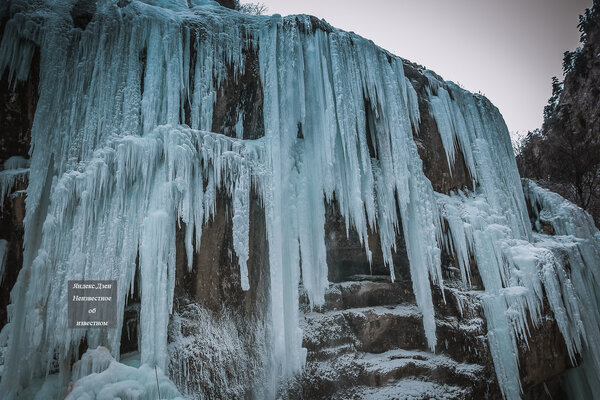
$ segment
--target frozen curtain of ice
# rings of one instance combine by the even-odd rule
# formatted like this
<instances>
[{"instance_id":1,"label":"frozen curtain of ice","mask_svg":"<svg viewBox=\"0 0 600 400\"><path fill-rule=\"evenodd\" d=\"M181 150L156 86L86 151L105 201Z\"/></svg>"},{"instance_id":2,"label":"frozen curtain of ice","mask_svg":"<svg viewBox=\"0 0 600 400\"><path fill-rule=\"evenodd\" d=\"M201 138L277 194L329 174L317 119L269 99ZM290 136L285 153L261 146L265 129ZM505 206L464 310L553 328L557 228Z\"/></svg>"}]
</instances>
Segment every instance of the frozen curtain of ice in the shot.
<instances>
[{"instance_id":1,"label":"frozen curtain of ice","mask_svg":"<svg viewBox=\"0 0 600 400\"><path fill-rule=\"evenodd\" d=\"M23 268L11 295L10 322L2 336L9 341L0 390L10 398L58 364L64 383L72 379L69 362L84 335L90 348L107 346L118 360L121 330L66 330L67 279L118 279L120 313L133 284L136 268L140 268L141 312L141 363L167 371L167 328L173 305L176 229L183 221L188 266L200 245L203 224L214 215L217 190L225 190L232 198L234 250L240 265L242 289L248 290L249 195L255 189L265 206L270 263L269 356L273 393L279 381L300 371L306 357L298 322L298 285L303 284L312 305L321 305L328 284L324 234L325 201L337 200L347 226L356 229L369 257L368 229L379 231L384 258L391 270L396 230L403 229L413 285L430 349L436 349L435 320L430 283L443 287L440 256L443 245L456 256L466 287L470 282L470 257L475 260L485 287L484 301L490 349L504 398L520 398L517 343L528 340L528 314L535 325L540 321L543 295L547 298L572 357L583 353L583 372L572 373L588 385L598 385L600 345L598 302L599 233L584 213L531 183L526 185L530 206L555 227L557 237L533 233L506 126L496 108L481 96L473 95L427 71L427 101L442 138L449 166L461 150L476 187L472 193L437 194L424 174L415 142L420 119L416 92L404 74L403 61L353 33L315 27L307 16L271 17L244 16L206 1L98 1L95 15L85 29L74 28L70 13L74 1L30 1L12 1L0 49L0 71L7 71L11 83L27 79L36 46L40 52L39 99L32 131L30 176L27 193ZM237 80L245 66L247 50L257 53L264 98L264 138L244 141L241 129L234 138L210 132L217 89L232 67ZM375 158L371 157L367 140L367 111L373 116Z\"/></svg>"}]
</instances>

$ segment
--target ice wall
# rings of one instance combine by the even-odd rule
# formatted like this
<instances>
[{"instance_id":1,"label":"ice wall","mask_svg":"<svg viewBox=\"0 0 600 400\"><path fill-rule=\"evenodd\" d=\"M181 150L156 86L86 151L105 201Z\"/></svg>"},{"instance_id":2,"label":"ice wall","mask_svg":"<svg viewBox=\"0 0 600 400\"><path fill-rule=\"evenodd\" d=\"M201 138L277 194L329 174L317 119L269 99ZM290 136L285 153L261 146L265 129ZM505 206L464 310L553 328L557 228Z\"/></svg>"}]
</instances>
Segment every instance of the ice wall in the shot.
<instances>
[{"instance_id":1,"label":"ice wall","mask_svg":"<svg viewBox=\"0 0 600 400\"><path fill-rule=\"evenodd\" d=\"M498 111L485 99L443 81L428 71L427 101L442 138L449 166L461 150L476 186L473 194L437 195L425 175L415 141L420 118L416 92L404 74L403 61L362 38L304 16L246 16L207 2L150 2L98 1L95 15L84 31L74 27L69 13L74 1L12 1L0 49L0 71L8 70L10 80L26 80L35 48L41 53L39 99L32 131L31 166L27 194L23 269L12 293L8 350L0 390L10 398L58 364L63 382L71 380L69 363L85 335L90 348L106 345L118 360L121 327L108 331L66 329L67 279L118 279L120 314L139 267L141 300L141 364L167 368L167 327L173 305L176 227L185 222L185 244L189 267L202 239L202 227L214 214L217 190L225 190L232 198L234 250L241 269L241 288L252 291L248 279L250 191L256 190L265 206L270 269L269 352L267 361L272 396L280 380L299 372L306 356L298 323L298 285L303 284L312 305L321 305L328 284L325 250L325 201L337 200L348 229L355 228L369 258L368 229L378 230L385 262L393 272L392 257L397 229L403 228L413 285L430 349L436 349L435 319L430 284L443 286L440 256L442 245L457 256L466 286L469 282L470 256L474 257L485 285L490 348L504 397L520 398L517 341L528 339L527 311L536 324L545 292L572 353L580 352L586 337L597 327L581 328L580 300L562 300L557 293L577 293L580 289L553 255L559 239L538 240L532 233L507 130ZM256 54L264 99L264 138L246 141L240 128L233 139L211 131L218 86L226 79L238 79L251 52ZM374 131L370 153L366 127ZM583 270L594 260L593 256L580 262Z\"/></svg>"},{"instance_id":2,"label":"ice wall","mask_svg":"<svg viewBox=\"0 0 600 400\"><path fill-rule=\"evenodd\" d=\"M593 218L586 212L557 194L542 188L529 180L524 180L526 198L534 212L536 228L540 229L542 223L550 224L556 234L552 239L545 235L539 235L538 242L552 250L557 257L557 270L561 270L560 285L544 283L546 292L561 332L570 351L581 353L583 361L580 366L568 372L565 381L566 391L570 398L594 398L600 389L600 308L600 232L594 224ZM565 309L557 308L554 304L560 305L561 294L558 289L562 290L562 297Z\"/></svg>"}]
</instances>

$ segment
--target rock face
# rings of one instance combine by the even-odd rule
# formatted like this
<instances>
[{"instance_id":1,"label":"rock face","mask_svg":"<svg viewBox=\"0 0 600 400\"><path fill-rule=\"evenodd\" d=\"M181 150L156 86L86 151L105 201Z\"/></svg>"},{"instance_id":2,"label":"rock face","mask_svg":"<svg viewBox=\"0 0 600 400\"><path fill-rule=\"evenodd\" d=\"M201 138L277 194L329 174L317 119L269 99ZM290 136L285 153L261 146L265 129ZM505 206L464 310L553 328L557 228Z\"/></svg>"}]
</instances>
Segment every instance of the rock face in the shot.
<instances>
[{"instance_id":1,"label":"rock face","mask_svg":"<svg viewBox=\"0 0 600 400\"><path fill-rule=\"evenodd\" d=\"M415 381L426 382L417 388L412 388L412 394L418 398L427 396L462 399L471 398L494 398L497 394L493 374L486 359L487 350L483 337L485 326L476 309L464 309L461 317L450 304L440 304L440 317L437 321L440 343L436 355L428 351L426 338L420 321L421 316L413 297L410 282L390 282L387 276L353 276L351 281L334 284L329 288L325 305L321 309L305 310L305 345L308 350L307 367L297 389L306 398L366 398L377 393L394 392L401 397L404 393L401 388Z\"/></svg>"},{"instance_id":2,"label":"rock face","mask_svg":"<svg viewBox=\"0 0 600 400\"><path fill-rule=\"evenodd\" d=\"M121 276L132 289L124 292L121 334L107 338L89 333L82 336L78 349L49 360L51 371L69 379L72 364L88 346L113 344L113 355L141 353L141 362L165 367L181 393L191 398L397 398L500 399L507 393L529 399L562 399L561 375L583 360L579 355L573 357L563 338L571 328L557 323L553 312L563 304L548 298L549 286L524 287L529 259L517 252L485 254L510 266L511 283L500 280L494 293L489 264L476 248L521 246L534 252L551 235L567 235L541 216L538 203L528 203L531 222L540 233L533 240L529 225L521 237L505 236L514 215L500 214L502 200L525 204L520 186L510 189L522 197L495 198L493 191L518 179L514 165L480 165L475 158L490 152L489 160L501 160L507 150L503 131L487 132L482 126L504 126L498 113L486 99L469 94L419 66L386 53L354 35L342 33L314 17L264 18L240 16L231 11L198 8L184 11L183 25L156 24L183 46L165 47L165 54L190 62L181 76L159 63L157 73L149 62L165 55L152 46L124 59L135 64L116 92L118 106L129 104L122 91L140 102L137 112L89 102L106 116L77 126L91 136L76 136L49 155L46 173L29 194L46 207L49 218L25 226L24 180L0 190L4 201L0 222L0 239L6 240L9 248L0 299L0 323L5 327L9 296L23 262L23 234L40 235L64 223L73 243L89 240L74 221L84 212L71 212L104 188L109 194L95 198L91 228L98 242L119 229L140 241L120 256L132 258ZM392 121L407 127L416 153L407 180L424 175L423 192L413 193L408 205L393 188L386 207L379 205L361 233L348 205L361 194L319 191L304 217L315 218L322 206L323 245L329 283L322 304L314 301L310 264L325 261L304 251L318 247L316 232L300 232L285 246L272 246L286 229L273 230L273 219L284 219L282 226L301 223L290 218L311 196L301 191L312 182L293 187L297 201L283 204L282 215L274 215L268 185L242 173L270 176L277 172L261 159L262 151L300 175L309 159L304 156L328 132L314 131L315 120L294 121L291 114L312 112L308 101L303 110L285 109L275 116L274 105L302 75L285 75L279 53L299 44L306 58L318 46L330 46L372 58L376 72L385 71L402 81L396 85L407 92L384 99L375 78L357 67L365 83L358 110L341 108L342 94L320 118L336 113L332 126L347 123L344 112L357 114L361 137L336 149L353 153L352 145L366 150L359 170L383 171L389 163L386 145L393 127L385 117L385 101L402 103L406 118ZM34 117L49 111L36 109L40 69L37 51L27 78L12 87L5 72L1 85L0 161L28 154ZM106 25L129 29L128 22L97 10L95 2L78 0L69 13L76 43L84 32ZM507 392L502 360L494 341L503 334L515 342L521 393L516 387ZM301 372L286 375L272 352L272 343L283 340L300 342L305 350L288 363L304 364ZM154 98L162 73L173 73L195 91L175 106L162 104L185 90L168 90L168 96ZM110 197L123 184L142 193L111 224L102 219L114 210L104 204L125 204L131 197ZM90 140L95 128L121 116L128 135ZM280 136L293 139L293 152L277 158L263 150ZM428 220L440 229L414 226L420 215L406 210L422 202L437 213ZM134 18L146 12L146 3L121 2L108 11ZM503 301L506 326L490 326L490 296ZM146 343L150 331L165 342L165 354L149 354ZM284 323L302 328L302 338L295 329L274 332L275 310L281 309ZM23 291L41 267L31 262L19 277ZM166 310L167 323L151 328L144 319ZM281 297L274 297L275 280L288 272L292 277L281 286ZM378 175L376 203L386 197L385 179ZM351 70L336 52L322 64L325 72L335 61ZM117 225L123 220L137 222L135 210L149 208L135 227ZM423 292L431 292L432 313L424 316ZM503 182L495 182L491 168L504 169ZM144 310L153 294L166 301L151 303L154 314ZM492 236L467 236L492 225ZM204 53L208 47L222 58L222 66ZM285 259L298 253L298 271ZM537 290L536 295L520 302L511 299ZM172 288L172 298L157 291L163 285ZM206 157L194 164L184 164L198 153ZM239 237L247 222L247 248ZM439 259L439 277L434 277L432 262ZM168 178L165 192L156 176ZM437 237L417 236L427 228ZM280 35L290 35L290 43L279 43ZM414 269L420 259L425 278ZM365 176L352 182L368 186ZM53 104L46 85L46 106ZM460 130L474 132L473 137L461 136ZM2 177L12 174L6 162ZM222 51L219 40L232 46ZM282 350L298 351L286 343ZM368 205L361 203L362 219ZM27 42L40 52L39 43ZM423 322L431 316L434 327ZM88 248L103 245L88 241ZM88 112L91 120L101 113ZM89 100L87 91L77 95ZM189 216L200 208L204 214Z\"/></svg>"},{"instance_id":3,"label":"rock face","mask_svg":"<svg viewBox=\"0 0 600 400\"><path fill-rule=\"evenodd\" d=\"M431 114L426 93L428 86L428 80L419 70L419 66L405 60L404 65L405 75L409 78L415 90L419 95L419 110L421 118L418 130L415 134L419 149L419 153L423 162L423 169L426 175L432 183L433 187L436 192L448 194L452 191L473 189L473 181L464 159L462 151L458 152L451 169L447 164L446 156L438 128L435 120Z\"/></svg>"},{"instance_id":4,"label":"rock face","mask_svg":"<svg viewBox=\"0 0 600 400\"><path fill-rule=\"evenodd\" d=\"M28 157L33 120L38 97L37 88L39 81L39 54L36 53L28 80L24 82L20 82L13 86L8 78L8 73L3 73L0 85L0 163L3 163L11 157ZM25 217L25 190L27 186L27 179L19 178L8 192L0 189L0 195L5 197L0 203L4 203L4 208L0 207L0 239L8 240L8 249L5 260L4 275L0 274L0 326L4 326L7 321L6 309L10 302L10 291L14 285L23 262L23 221Z\"/></svg>"},{"instance_id":5,"label":"rock face","mask_svg":"<svg viewBox=\"0 0 600 400\"><path fill-rule=\"evenodd\" d=\"M595 220L596 226L600 226L600 188L598 184L597 172L600 167L600 92L600 14L600 2L594 1L594 5L585 11L580 20L581 43L579 48L572 52L566 51L563 63L564 82L553 77L553 93L544 113L544 123L539 131L531 132L523 141L517 158L521 174L525 177L537 180L550 189L558 193L588 211Z\"/></svg>"},{"instance_id":6,"label":"rock face","mask_svg":"<svg viewBox=\"0 0 600 400\"><path fill-rule=\"evenodd\" d=\"M597 180L593 179L594 169L588 166L593 165L597 170L600 166L600 94L600 3L595 1L594 6L588 10L585 42L579 52L573 54L573 64L569 70L565 70L565 77L559 101L554 112L545 120L542 134L548 137L548 141L557 142L546 157L560 157L559 160L564 161L574 159L573 167L568 169L569 175L563 174L562 178L571 181L578 192L575 197L569 191L574 190L566 184L563 188L559 185L557 189L563 189L559 193L569 198L588 211L595 219L596 225L600 227L600 191L597 187ZM579 178L580 170L589 172ZM552 171L552 175L561 175Z\"/></svg>"}]
</instances>

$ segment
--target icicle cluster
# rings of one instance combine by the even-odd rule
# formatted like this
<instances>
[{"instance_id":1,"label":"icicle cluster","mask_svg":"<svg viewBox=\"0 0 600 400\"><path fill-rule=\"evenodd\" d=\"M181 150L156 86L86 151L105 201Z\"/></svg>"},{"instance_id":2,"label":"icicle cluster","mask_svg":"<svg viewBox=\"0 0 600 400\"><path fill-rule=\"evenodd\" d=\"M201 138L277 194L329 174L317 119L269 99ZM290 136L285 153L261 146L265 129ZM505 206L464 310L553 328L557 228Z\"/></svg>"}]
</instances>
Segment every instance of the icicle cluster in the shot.
<instances>
[{"instance_id":1,"label":"icicle cluster","mask_svg":"<svg viewBox=\"0 0 600 400\"><path fill-rule=\"evenodd\" d=\"M431 110L441 135L450 169L453 165L455 151L461 150L470 174L476 182L475 192L446 195L436 194L443 219L448 227L443 234L447 247L456 257L464 285L470 286L470 258L474 260L485 289L483 306L488 328L488 340L502 394L507 399L520 399L522 394L518 363L519 343L526 343L533 329L541 324L545 296L565 341L572 364L576 365L576 353L591 359L583 369L589 376L590 385L597 385L597 338L600 328L597 292L600 287L595 266L600 264L600 236L589 215L557 195L539 188L531 182L525 181L527 197L523 193L506 129L498 116L482 98L470 95L449 82L441 87L430 78L429 94ZM548 216L558 236L553 237L532 233L525 199L530 201L532 210ZM583 317L583 310L591 310L589 317ZM533 322L533 327L528 326L528 318Z\"/></svg>"},{"instance_id":2,"label":"icicle cluster","mask_svg":"<svg viewBox=\"0 0 600 400\"><path fill-rule=\"evenodd\" d=\"M174 314L169 329L169 371L173 381L186 397L196 399L229 398L227 399L247 398L250 392L253 398L264 398L273 397L273 393L266 393L260 383L262 378L262 366L257 362L259 354L264 353L266 348L262 326L256 327L254 322L231 315L224 308L217 317L199 304L191 303L179 308Z\"/></svg>"},{"instance_id":3,"label":"icicle cluster","mask_svg":"<svg viewBox=\"0 0 600 400\"><path fill-rule=\"evenodd\" d=\"M547 297L570 354L573 358L575 352L580 353L583 361L580 366L568 372L565 381L569 398L594 398L600 389L600 312L600 232L594 224L593 218L586 212L555 193L540 187L530 180L524 180L525 195L536 216L535 225L539 230L542 222L551 225L557 236L536 235L536 246L549 248L556 256L556 270L559 275L559 284L545 281L548 271L543 269L544 285Z\"/></svg>"},{"instance_id":4,"label":"icicle cluster","mask_svg":"<svg viewBox=\"0 0 600 400\"><path fill-rule=\"evenodd\" d=\"M118 279L118 322L122 320L127 293L133 289L136 267L141 273L141 363L167 368L167 328L173 303L176 228L183 221L188 265L200 247L203 225L214 215L217 191L224 190L232 197L233 239L244 291L250 289L248 277L250 192L256 190L265 206L270 270L270 360L272 394L280 380L299 371L306 357L298 322L298 287L301 280L312 305L322 304L328 283L325 244L325 201L337 200L348 230L355 228L369 258L368 230L378 230L385 262L393 272L392 254L398 229L403 228L414 291L431 351L436 349L435 320L430 282L443 286L440 256L443 243L457 256L465 284L469 284L470 257L474 256L485 286L489 341L500 385L506 398L520 398L516 341L528 339L527 312L537 324L545 291L573 358L599 326L581 327L582 289L554 254L563 242L532 235L523 194L506 127L498 111L484 98L475 96L428 73L427 99L451 167L457 151L461 151L476 187L474 194L437 195L425 175L413 136L420 122L417 94L404 74L403 61L352 33L315 27L308 16L247 17L207 2L173 2L147 1L98 1L96 14L84 30L73 28L69 12L74 2L13 2L0 47L0 71L9 70L9 80L26 80L35 48L41 49L39 99L32 131L32 150L25 225L24 266L13 291L8 351L0 391L11 396L45 374L57 358L63 374L70 374L68 362L85 335L90 348L107 345L118 359L121 327L108 331L66 329L67 279ZM244 141L242 113L238 115L234 138L210 132L219 85L227 79L238 79L251 52L256 53L264 99L264 138ZM583 275L598 254L591 254L578 265Z\"/></svg>"},{"instance_id":5,"label":"icicle cluster","mask_svg":"<svg viewBox=\"0 0 600 400\"><path fill-rule=\"evenodd\" d=\"M8 195L12 193L15 186L20 182L25 182L29 173L29 160L24 159L23 157L13 156L6 160L3 166L3 170L0 173L0 210L2 210L4 206L4 202Z\"/></svg>"}]
</instances>

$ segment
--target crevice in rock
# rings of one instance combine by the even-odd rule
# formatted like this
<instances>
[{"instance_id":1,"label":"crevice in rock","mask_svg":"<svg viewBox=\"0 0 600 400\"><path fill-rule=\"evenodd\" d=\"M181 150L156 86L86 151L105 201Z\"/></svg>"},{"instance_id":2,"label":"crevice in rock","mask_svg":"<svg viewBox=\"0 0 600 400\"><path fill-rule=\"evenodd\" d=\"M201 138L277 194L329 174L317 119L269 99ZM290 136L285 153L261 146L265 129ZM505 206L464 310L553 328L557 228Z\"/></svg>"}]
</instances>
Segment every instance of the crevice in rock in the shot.
<instances>
[{"instance_id":1,"label":"crevice in rock","mask_svg":"<svg viewBox=\"0 0 600 400\"><path fill-rule=\"evenodd\" d=\"M369 152L371 158L378 159L377 144L375 135L377 131L376 126L376 116L375 109L367 97L363 95L365 112L365 121L366 139ZM379 108L379 105L376 105L377 109Z\"/></svg>"},{"instance_id":2,"label":"crevice in rock","mask_svg":"<svg viewBox=\"0 0 600 400\"><path fill-rule=\"evenodd\" d=\"M128 294L124 307L120 346L120 354L122 354L139 351L139 343L140 311L141 301L140 282L139 259L139 255L136 261L137 267L135 272L133 292L129 293Z\"/></svg>"}]
</instances>

